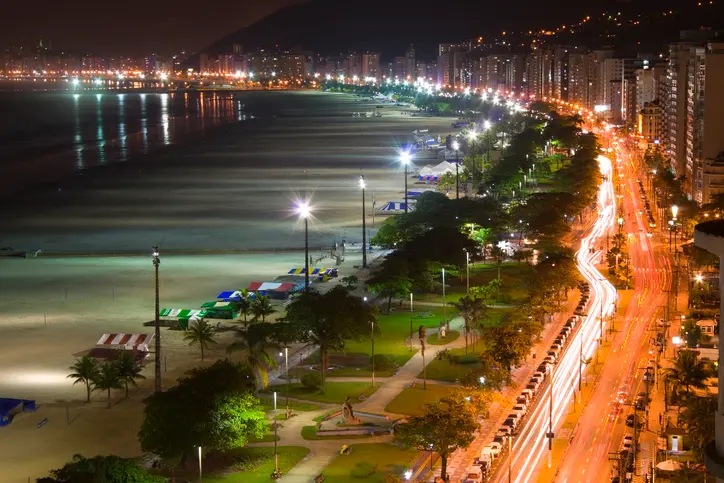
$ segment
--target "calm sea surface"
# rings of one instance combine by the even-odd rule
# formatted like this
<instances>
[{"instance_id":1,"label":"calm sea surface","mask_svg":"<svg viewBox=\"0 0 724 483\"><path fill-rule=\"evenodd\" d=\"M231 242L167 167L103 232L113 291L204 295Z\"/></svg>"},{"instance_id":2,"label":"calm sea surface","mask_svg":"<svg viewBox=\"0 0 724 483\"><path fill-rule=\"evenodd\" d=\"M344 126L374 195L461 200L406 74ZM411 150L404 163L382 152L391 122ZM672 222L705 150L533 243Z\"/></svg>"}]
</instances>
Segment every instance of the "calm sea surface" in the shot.
<instances>
[{"instance_id":1,"label":"calm sea surface","mask_svg":"<svg viewBox=\"0 0 724 483\"><path fill-rule=\"evenodd\" d=\"M0 174L4 187L0 196L7 196L38 184L52 182L93 167L125 161L129 158L147 154L157 148L185 141L204 130L226 123L246 119L245 98L254 93L202 93L186 92L164 93L138 93L86 92L77 94L64 92L0 92Z\"/></svg>"}]
</instances>

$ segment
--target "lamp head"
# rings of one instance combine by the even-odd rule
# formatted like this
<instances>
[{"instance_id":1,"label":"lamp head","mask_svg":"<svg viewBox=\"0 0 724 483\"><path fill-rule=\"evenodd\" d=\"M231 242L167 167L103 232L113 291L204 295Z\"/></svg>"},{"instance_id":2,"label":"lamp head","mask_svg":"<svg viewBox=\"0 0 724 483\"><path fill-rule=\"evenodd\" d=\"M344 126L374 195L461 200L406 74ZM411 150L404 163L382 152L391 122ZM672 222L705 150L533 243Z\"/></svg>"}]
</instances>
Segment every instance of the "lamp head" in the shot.
<instances>
[{"instance_id":1,"label":"lamp head","mask_svg":"<svg viewBox=\"0 0 724 483\"><path fill-rule=\"evenodd\" d=\"M673 217L673 218L677 218L677 216L679 209L677 205L672 205L671 210Z\"/></svg>"},{"instance_id":2,"label":"lamp head","mask_svg":"<svg viewBox=\"0 0 724 483\"><path fill-rule=\"evenodd\" d=\"M365 189L366 187L366 185L365 180L363 175L360 175L359 181L359 185L361 189Z\"/></svg>"},{"instance_id":3,"label":"lamp head","mask_svg":"<svg viewBox=\"0 0 724 483\"><path fill-rule=\"evenodd\" d=\"M406 165L410 163L411 159L411 154L407 151L402 151L400 154L400 162L404 165Z\"/></svg>"},{"instance_id":4,"label":"lamp head","mask_svg":"<svg viewBox=\"0 0 724 483\"><path fill-rule=\"evenodd\" d=\"M297 212L301 218L307 219L310 215L310 208L308 203L306 202L300 202L297 206Z\"/></svg>"},{"instance_id":5,"label":"lamp head","mask_svg":"<svg viewBox=\"0 0 724 483\"><path fill-rule=\"evenodd\" d=\"M152 249L153 249L152 253L152 257L154 258L158 258L159 256L159 251L158 246L153 246Z\"/></svg>"},{"instance_id":6,"label":"lamp head","mask_svg":"<svg viewBox=\"0 0 724 483\"><path fill-rule=\"evenodd\" d=\"M452 143L452 147L455 151L459 150L459 143L457 141L453 141Z\"/></svg>"}]
</instances>

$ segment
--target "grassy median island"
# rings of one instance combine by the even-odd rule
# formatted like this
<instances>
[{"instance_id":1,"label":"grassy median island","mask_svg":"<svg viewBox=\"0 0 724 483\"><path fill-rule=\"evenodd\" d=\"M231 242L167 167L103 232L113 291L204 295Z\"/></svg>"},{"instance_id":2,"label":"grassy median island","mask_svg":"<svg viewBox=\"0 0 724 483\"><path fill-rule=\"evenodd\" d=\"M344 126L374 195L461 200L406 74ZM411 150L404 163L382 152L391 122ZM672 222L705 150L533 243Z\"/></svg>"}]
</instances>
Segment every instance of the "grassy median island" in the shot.
<instances>
[{"instance_id":1,"label":"grassy median island","mask_svg":"<svg viewBox=\"0 0 724 483\"><path fill-rule=\"evenodd\" d=\"M427 383L427 389L423 389L423 384L417 384L413 387L406 388L399 394L385 407L385 411L393 413L414 416L418 416L423 414L423 408L425 404L437 402L440 398L450 395L455 392L458 388L453 386L447 386Z\"/></svg>"},{"instance_id":2,"label":"grassy median island","mask_svg":"<svg viewBox=\"0 0 724 483\"><path fill-rule=\"evenodd\" d=\"M375 443L351 445L352 451L350 455L339 455L322 471L326 478L324 483L347 483L351 481L360 481L368 483L383 483L385 475L390 473L401 476L408 467L411 461L417 456L418 452L414 450L407 450L396 445Z\"/></svg>"},{"instance_id":3,"label":"grassy median island","mask_svg":"<svg viewBox=\"0 0 724 483\"><path fill-rule=\"evenodd\" d=\"M427 379L432 380L451 382L458 382L460 378L466 374L472 369L481 367L480 363L472 352L470 347L465 355L465 348L447 349L447 356L440 358L434 357L427 367ZM481 351L481 344L477 343L477 351ZM423 371L418 375L419 379L423 377Z\"/></svg>"},{"instance_id":4,"label":"grassy median island","mask_svg":"<svg viewBox=\"0 0 724 483\"><path fill-rule=\"evenodd\" d=\"M270 481L270 476L274 469L274 447L244 447L235 450L222 453L215 452L205 455L203 462L203 482L208 483L266 483ZM296 446L278 446L279 467L283 476L287 473L310 453L310 449ZM198 475L198 464L189 460L185 468L175 468L173 473L177 481L182 480L196 481ZM163 475L170 476L171 470L164 470Z\"/></svg>"}]
</instances>

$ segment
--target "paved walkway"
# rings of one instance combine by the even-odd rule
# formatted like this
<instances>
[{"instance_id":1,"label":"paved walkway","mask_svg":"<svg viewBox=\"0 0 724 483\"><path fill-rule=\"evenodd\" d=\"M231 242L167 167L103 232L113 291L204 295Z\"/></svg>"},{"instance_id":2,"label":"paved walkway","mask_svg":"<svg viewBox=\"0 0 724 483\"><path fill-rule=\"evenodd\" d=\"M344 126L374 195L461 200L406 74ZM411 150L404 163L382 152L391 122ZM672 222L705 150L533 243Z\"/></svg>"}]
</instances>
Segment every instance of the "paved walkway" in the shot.
<instances>
[{"instance_id":1,"label":"paved walkway","mask_svg":"<svg viewBox=\"0 0 724 483\"><path fill-rule=\"evenodd\" d=\"M299 411L293 418L282 422L278 428L279 445L288 446L302 446L310 449L310 454L280 479L280 483L308 483L336 458L342 445L378 443L388 443L392 441L392 435L377 436L361 439L305 440L301 434L303 426L316 426L315 418L335 409L339 409L340 405L320 404L324 408L316 411ZM385 408L397 395L414 382L423 383L417 376L423 369L422 355L418 349L394 377L376 378L378 389L367 399L354 405L355 410L401 417L404 416L386 412ZM446 345L429 346L426 352L425 365L430 364L438 350L464 347L465 340L462 334L458 339ZM369 378L351 377L329 377L326 381L335 382L358 382ZM285 380L280 377L282 372L277 369L270 377L270 385L284 384ZM456 317L450 321L450 330L459 330L465 325L462 317ZM306 351L301 349L294 356L290 356L289 364L290 368L299 363ZM247 446L273 446L273 442L262 442L260 443L251 443ZM449 385L456 385L436 380L434 384ZM437 329L428 329L428 335L437 333Z\"/></svg>"}]
</instances>

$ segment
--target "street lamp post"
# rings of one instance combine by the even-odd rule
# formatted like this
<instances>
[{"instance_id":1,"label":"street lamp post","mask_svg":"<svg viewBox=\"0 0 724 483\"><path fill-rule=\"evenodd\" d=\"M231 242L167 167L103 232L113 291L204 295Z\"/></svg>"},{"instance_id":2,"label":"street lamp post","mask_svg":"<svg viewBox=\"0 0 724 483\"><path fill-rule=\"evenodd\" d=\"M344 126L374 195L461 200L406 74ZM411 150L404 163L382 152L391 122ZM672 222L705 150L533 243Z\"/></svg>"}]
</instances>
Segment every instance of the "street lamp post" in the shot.
<instances>
[{"instance_id":1,"label":"street lamp post","mask_svg":"<svg viewBox=\"0 0 724 483\"><path fill-rule=\"evenodd\" d=\"M274 429L274 465L275 463L274 477L277 478L281 475L280 474L278 460L277 441L278 437L277 436L277 428L278 424L277 415L277 392L275 391L273 392L274 414L274 419L273 423Z\"/></svg>"},{"instance_id":2,"label":"street lamp post","mask_svg":"<svg viewBox=\"0 0 724 483\"><path fill-rule=\"evenodd\" d=\"M366 231L366 218L365 195L365 190L366 186L364 176L360 175L359 184L362 191L362 268L367 268L367 264Z\"/></svg>"},{"instance_id":3,"label":"street lamp post","mask_svg":"<svg viewBox=\"0 0 724 483\"><path fill-rule=\"evenodd\" d=\"M620 236L622 228L622 227L624 223L624 219L623 217L619 217L618 220L618 233Z\"/></svg>"},{"instance_id":4,"label":"street lamp post","mask_svg":"<svg viewBox=\"0 0 724 483\"><path fill-rule=\"evenodd\" d=\"M551 373L550 393L549 408L549 430L547 436L549 444L548 463L548 467L551 468L552 466L552 447L554 434L552 428L553 402L554 378L554 371L552 368Z\"/></svg>"},{"instance_id":5,"label":"street lamp post","mask_svg":"<svg viewBox=\"0 0 724 483\"><path fill-rule=\"evenodd\" d=\"M202 472L202 448L200 445L198 448L198 454L199 474L199 483L202 483L202 477L203 479Z\"/></svg>"},{"instance_id":6,"label":"street lamp post","mask_svg":"<svg viewBox=\"0 0 724 483\"><path fill-rule=\"evenodd\" d=\"M456 179L456 199L459 199L459 164L458 160L459 152L459 144L456 140L452 144L452 146L455 152L455 157Z\"/></svg>"},{"instance_id":7,"label":"street lamp post","mask_svg":"<svg viewBox=\"0 0 724 483\"><path fill-rule=\"evenodd\" d=\"M308 203L304 202L299 204L297 208L298 213L300 217L304 219L305 243L305 292L308 292L309 288L309 254L308 231L308 219L310 215L310 208Z\"/></svg>"},{"instance_id":8,"label":"street lamp post","mask_svg":"<svg viewBox=\"0 0 724 483\"><path fill-rule=\"evenodd\" d=\"M375 377L374 348L374 344L375 340L374 333L374 321L371 321L371 355L372 377L372 387L375 387Z\"/></svg>"},{"instance_id":9,"label":"street lamp post","mask_svg":"<svg viewBox=\"0 0 724 483\"><path fill-rule=\"evenodd\" d=\"M152 254L153 260L153 264L155 271L155 310L154 321L155 343L155 384L154 388L155 392L160 392L162 388L161 381L161 347L160 324L159 315L160 311L159 292L159 269L160 261L159 250L157 246L154 245Z\"/></svg>"},{"instance_id":10,"label":"street lamp post","mask_svg":"<svg viewBox=\"0 0 724 483\"><path fill-rule=\"evenodd\" d=\"M285 346L284 348L285 366L286 390L286 415L288 419L290 415L289 404L289 391L290 387L289 386L290 382L289 377L288 355L288 351L289 347Z\"/></svg>"},{"instance_id":11,"label":"street lamp post","mask_svg":"<svg viewBox=\"0 0 724 483\"><path fill-rule=\"evenodd\" d=\"M408 166L411 161L411 156L408 151L404 151L400 153L400 160L404 167L404 195L405 209L405 213L408 213Z\"/></svg>"},{"instance_id":12,"label":"street lamp post","mask_svg":"<svg viewBox=\"0 0 724 483\"><path fill-rule=\"evenodd\" d=\"M413 349L413 294L411 291L410 296L410 351L414 350Z\"/></svg>"},{"instance_id":13,"label":"street lamp post","mask_svg":"<svg viewBox=\"0 0 724 483\"><path fill-rule=\"evenodd\" d=\"M445 286L445 268L442 268L442 292L443 314L443 322L446 326L448 331L450 329L449 328L446 316L446 296L445 291L446 293Z\"/></svg>"},{"instance_id":14,"label":"street lamp post","mask_svg":"<svg viewBox=\"0 0 724 483\"><path fill-rule=\"evenodd\" d=\"M470 259L470 255L466 248L465 252L466 256L466 295L469 296L470 294L469 272Z\"/></svg>"},{"instance_id":15,"label":"street lamp post","mask_svg":"<svg viewBox=\"0 0 724 483\"><path fill-rule=\"evenodd\" d=\"M507 435L508 443L508 451L509 449L508 458L508 483L512 483L512 434Z\"/></svg>"}]
</instances>

